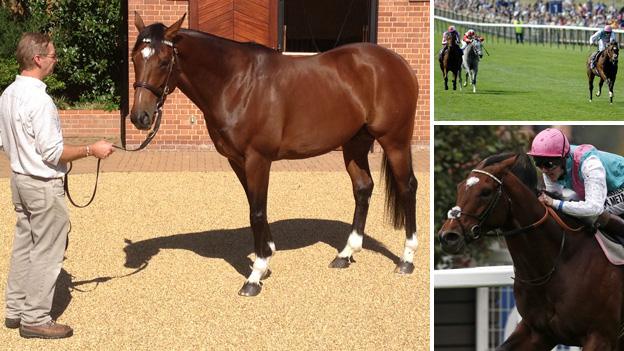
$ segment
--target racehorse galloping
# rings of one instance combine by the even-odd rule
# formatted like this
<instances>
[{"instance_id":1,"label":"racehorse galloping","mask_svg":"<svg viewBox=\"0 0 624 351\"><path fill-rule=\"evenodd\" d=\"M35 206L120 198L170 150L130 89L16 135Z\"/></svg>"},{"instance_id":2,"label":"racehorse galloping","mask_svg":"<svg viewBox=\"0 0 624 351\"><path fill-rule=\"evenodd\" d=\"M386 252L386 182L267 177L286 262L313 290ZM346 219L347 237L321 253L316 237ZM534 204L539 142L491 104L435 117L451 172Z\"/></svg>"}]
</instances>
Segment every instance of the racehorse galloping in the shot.
<instances>
[{"instance_id":1,"label":"racehorse galloping","mask_svg":"<svg viewBox=\"0 0 624 351\"><path fill-rule=\"evenodd\" d=\"M587 72L589 87L589 100L592 101L593 84L595 75L600 77L599 85L599 89L595 96L600 96L603 84L606 80L609 90L609 100L611 104L613 101L613 89L616 78L618 68L619 46L618 42L611 42L601 53L596 62L595 69L591 70L591 54L588 59L587 64Z\"/></svg>"},{"instance_id":2,"label":"racehorse galloping","mask_svg":"<svg viewBox=\"0 0 624 351\"><path fill-rule=\"evenodd\" d=\"M470 82L473 89L473 93L476 92L476 87L477 77L479 62L483 55L482 48L482 44L480 40L475 39L470 42L464 49L464 53L462 63L463 68L466 72L466 78L465 76L464 86L466 86L470 77Z\"/></svg>"},{"instance_id":3,"label":"racehorse galloping","mask_svg":"<svg viewBox=\"0 0 624 351\"><path fill-rule=\"evenodd\" d=\"M453 73L453 90L456 90L458 77L460 81L460 91L461 89L461 72L462 52L460 48L457 44L453 36L447 33L445 36L446 46L444 54L439 58L440 67L444 78L444 84L445 90L448 90L448 77L449 73Z\"/></svg>"},{"instance_id":4,"label":"racehorse galloping","mask_svg":"<svg viewBox=\"0 0 624 351\"><path fill-rule=\"evenodd\" d=\"M374 141L378 141L384 151L383 169L386 179L387 208L396 228L404 227L406 235L404 252L395 272L409 274L414 270L413 259L417 244L415 211L417 183L412 166L411 144L418 91L417 82L409 64L394 52L372 44L347 45L315 56L294 58L255 43L240 43L197 31L180 29L184 16L169 28L160 23L145 26L140 16L135 13L135 22L139 35L131 54L135 70L135 89L131 120L138 129L147 130L152 127L167 94L177 87L203 112L209 134L218 152L226 157L245 190L250 208L250 223L254 238L255 259L251 273L238 294L256 296L261 290L260 280L269 274L269 260L276 251L267 219L267 195L271 162L282 159L299 159L324 154L341 146L347 171L352 181L355 201L355 211L352 230L345 247L329 266L336 268L346 268L353 261L352 254L361 250L366 219L373 186L367 155Z\"/></svg>"},{"instance_id":5,"label":"racehorse galloping","mask_svg":"<svg viewBox=\"0 0 624 351\"><path fill-rule=\"evenodd\" d=\"M502 154L490 157L482 161L457 188L457 203L451 210L439 233L439 238L443 249L450 253L457 253L466 245L479 238L490 230L498 229L502 231L514 264L514 293L518 310L523 319L506 341L496 350L550 350L558 344L583 346L583 350L623 350L624 344L619 339L623 320L624 282L624 270L608 261L591 232L582 226L578 220L563 215L559 217L553 214L554 210L546 208L537 198L537 172L527 155Z\"/></svg>"}]
</instances>

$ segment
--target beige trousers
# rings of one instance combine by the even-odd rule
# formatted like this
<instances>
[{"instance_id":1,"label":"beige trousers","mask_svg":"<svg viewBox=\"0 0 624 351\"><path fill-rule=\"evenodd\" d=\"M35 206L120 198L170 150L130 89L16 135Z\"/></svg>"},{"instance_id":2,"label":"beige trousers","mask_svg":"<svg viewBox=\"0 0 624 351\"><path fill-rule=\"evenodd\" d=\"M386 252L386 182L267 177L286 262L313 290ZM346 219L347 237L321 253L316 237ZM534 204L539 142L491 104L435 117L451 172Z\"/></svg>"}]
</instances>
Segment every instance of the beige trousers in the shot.
<instances>
[{"instance_id":1,"label":"beige trousers","mask_svg":"<svg viewBox=\"0 0 624 351\"><path fill-rule=\"evenodd\" d=\"M6 318L21 318L22 324L31 326L43 324L51 320L50 312L57 278L61 270L67 239L69 224L68 210L65 201L62 179L44 179L13 173L11 179L12 200L17 217L12 254L8 276L6 292Z\"/></svg>"}]
</instances>

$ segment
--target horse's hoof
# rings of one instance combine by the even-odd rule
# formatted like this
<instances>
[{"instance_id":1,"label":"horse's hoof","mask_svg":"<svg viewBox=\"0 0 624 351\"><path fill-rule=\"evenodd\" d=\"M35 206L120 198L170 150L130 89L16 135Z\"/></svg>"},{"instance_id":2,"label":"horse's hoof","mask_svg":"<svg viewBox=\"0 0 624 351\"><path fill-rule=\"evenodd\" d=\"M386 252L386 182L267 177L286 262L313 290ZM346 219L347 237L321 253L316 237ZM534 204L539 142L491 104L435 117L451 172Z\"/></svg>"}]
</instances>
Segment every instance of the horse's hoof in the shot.
<instances>
[{"instance_id":1,"label":"horse's hoof","mask_svg":"<svg viewBox=\"0 0 624 351\"><path fill-rule=\"evenodd\" d=\"M261 292L262 286L259 284L255 283L245 282L245 283L238 293L241 296L251 297L256 296Z\"/></svg>"},{"instance_id":2,"label":"horse's hoof","mask_svg":"<svg viewBox=\"0 0 624 351\"><path fill-rule=\"evenodd\" d=\"M355 262L349 257L337 257L330 263L329 267L332 268L338 268L342 269L347 268L349 267L351 262Z\"/></svg>"},{"instance_id":3,"label":"horse's hoof","mask_svg":"<svg viewBox=\"0 0 624 351\"><path fill-rule=\"evenodd\" d=\"M267 269L260 279L262 280L266 279L270 277L272 272L270 269Z\"/></svg>"},{"instance_id":4,"label":"horse's hoof","mask_svg":"<svg viewBox=\"0 0 624 351\"><path fill-rule=\"evenodd\" d=\"M401 261L396 267L394 272L400 274L412 274L415 268L414 263L410 262Z\"/></svg>"}]
</instances>

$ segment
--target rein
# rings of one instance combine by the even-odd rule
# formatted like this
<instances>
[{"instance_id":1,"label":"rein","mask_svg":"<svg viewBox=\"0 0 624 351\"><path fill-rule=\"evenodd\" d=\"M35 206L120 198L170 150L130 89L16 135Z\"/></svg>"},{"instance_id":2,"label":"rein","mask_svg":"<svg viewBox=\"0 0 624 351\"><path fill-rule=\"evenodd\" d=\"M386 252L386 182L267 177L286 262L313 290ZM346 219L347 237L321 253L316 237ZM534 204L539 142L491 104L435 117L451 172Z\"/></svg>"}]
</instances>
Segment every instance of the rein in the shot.
<instances>
[{"instance_id":1,"label":"rein","mask_svg":"<svg viewBox=\"0 0 624 351\"><path fill-rule=\"evenodd\" d=\"M168 67L167 77L165 81L164 88L161 90L146 82L136 82L132 85L134 89L141 88L147 89L158 98L156 106L157 110L156 118L154 122L154 126L145 139L136 149L128 149L126 146L126 123L127 115L121 117L120 130L121 146L113 144L112 147L121 150L130 152L139 151L147 147L156 135L160 127L162 116L164 102L168 94L172 91L169 87L169 82L178 53L177 49L171 41L166 40L162 40L162 43L173 48L173 55ZM96 177L94 188L91 196L87 203L83 205L76 204L69 193L68 176L73 166L72 162L69 162L69 168L64 177L64 189L68 199L72 205L78 208L84 208L90 205L94 199L97 191L98 182L100 170L101 159L97 158ZM145 37L142 42L147 43L151 43L151 39Z\"/></svg>"}]
</instances>

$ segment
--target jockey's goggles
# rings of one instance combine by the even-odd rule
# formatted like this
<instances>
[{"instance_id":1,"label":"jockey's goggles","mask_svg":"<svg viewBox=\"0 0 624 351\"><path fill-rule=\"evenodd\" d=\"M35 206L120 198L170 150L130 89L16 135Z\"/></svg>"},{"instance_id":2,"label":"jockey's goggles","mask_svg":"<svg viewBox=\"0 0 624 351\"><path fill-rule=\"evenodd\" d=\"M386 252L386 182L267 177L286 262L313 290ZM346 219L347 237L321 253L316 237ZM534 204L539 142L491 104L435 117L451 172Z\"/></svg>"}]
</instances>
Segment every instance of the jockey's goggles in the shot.
<instances>
[{"instance_id":1,"label":"jockey's goggles","mask_svg":"<svg viewBox=\"0 0 624 351\"><path fill-rule=\"evenodd\" d=\"M536 167L546 170L551 170L558 166L562 165L562 160L557 158L552 158L534 157L534 160Z\"/></svg>"}]
</instances>

